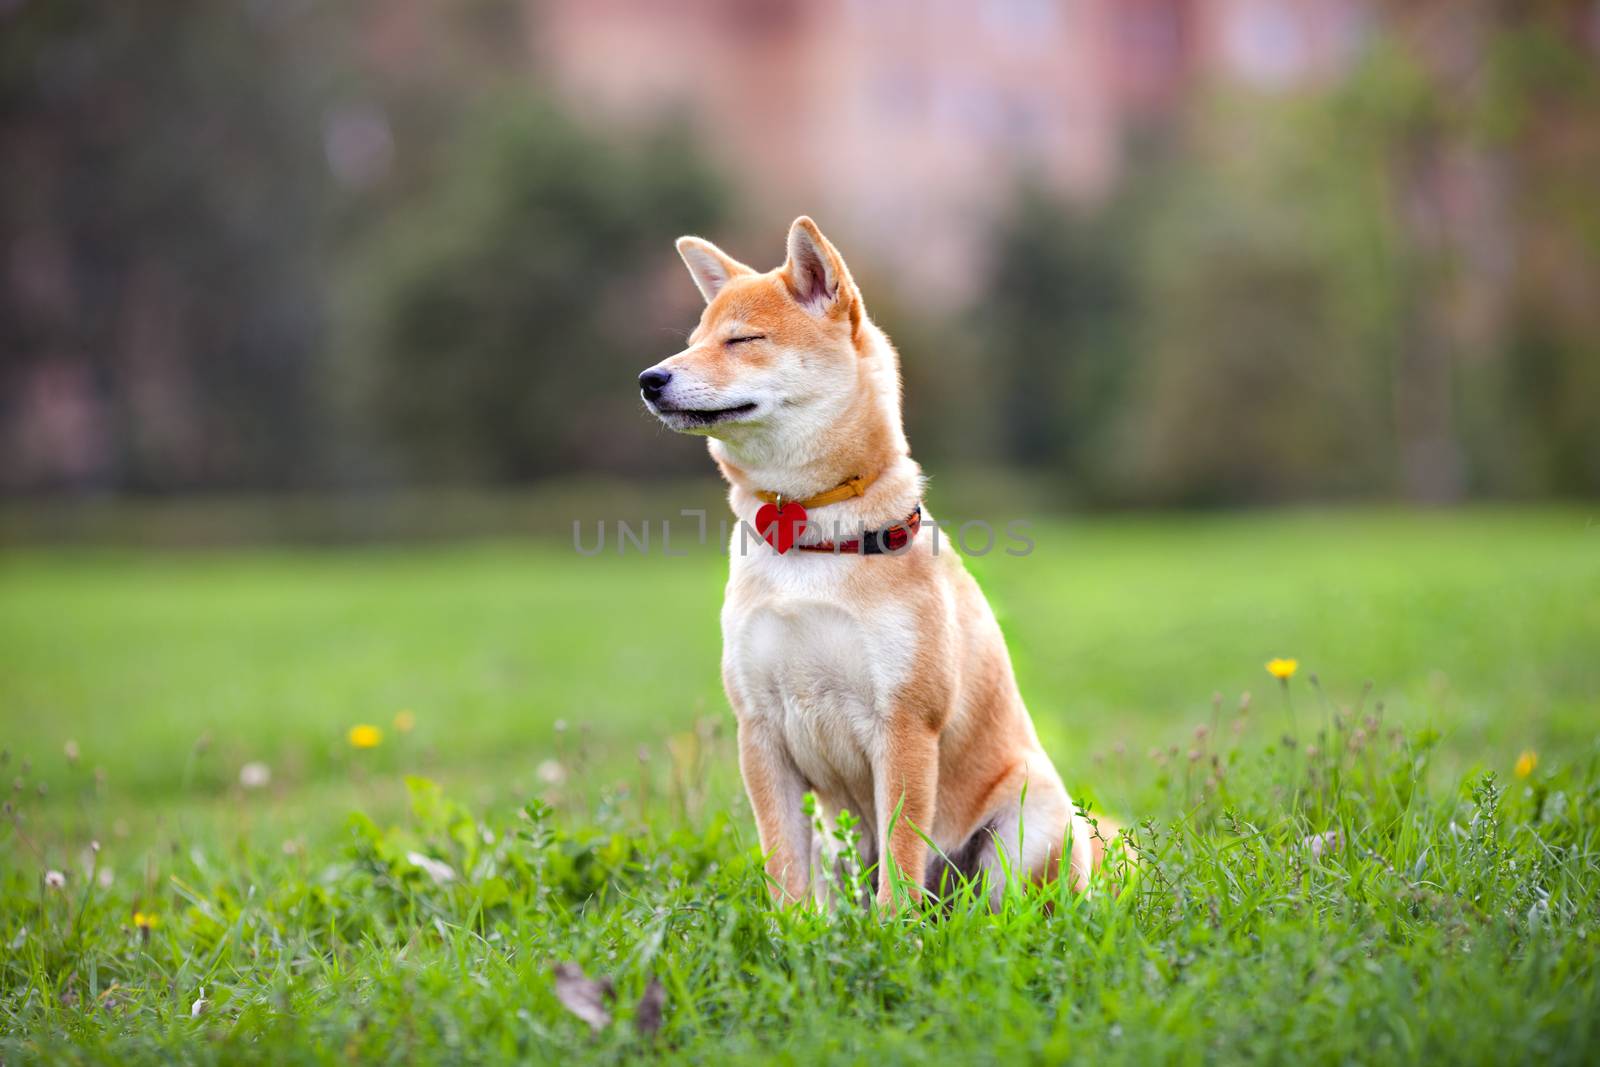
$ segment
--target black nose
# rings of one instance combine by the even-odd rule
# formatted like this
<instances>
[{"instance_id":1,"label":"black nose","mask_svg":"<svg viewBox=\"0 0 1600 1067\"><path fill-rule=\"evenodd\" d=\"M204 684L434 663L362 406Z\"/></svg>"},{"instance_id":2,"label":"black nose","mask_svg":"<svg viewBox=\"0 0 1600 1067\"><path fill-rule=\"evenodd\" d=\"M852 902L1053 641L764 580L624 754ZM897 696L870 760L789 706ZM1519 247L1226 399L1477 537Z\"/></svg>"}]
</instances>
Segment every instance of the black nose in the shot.
<instances>
[{"instance_id":1,"label":"black nose","mask_svg":"<svg viewBox=\"0 0 1600 1067\"><path fill-rule=\"evenodd\" d=\"M647 399L653 400L659 397L661 393L672 378L671 372L657 369L650 369L640 374L638 381L642 392Z\"/></svg>"}]
</instances>

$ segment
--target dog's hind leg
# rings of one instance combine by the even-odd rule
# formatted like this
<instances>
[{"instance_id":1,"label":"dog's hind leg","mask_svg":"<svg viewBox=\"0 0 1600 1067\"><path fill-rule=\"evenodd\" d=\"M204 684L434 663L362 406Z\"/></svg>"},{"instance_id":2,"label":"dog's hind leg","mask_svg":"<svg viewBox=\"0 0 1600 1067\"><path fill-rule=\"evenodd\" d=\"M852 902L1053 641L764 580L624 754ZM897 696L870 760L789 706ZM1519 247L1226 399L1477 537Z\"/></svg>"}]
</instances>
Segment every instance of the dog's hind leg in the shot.
<instances>
[{"instance_id":1,"label":"dog's hind leg","mask_svg":"<svg viewBox=\"0 0 1600 1067\"><path fill-rule=\"evenodd\" d=\"M974 838L977 846L971 862L974 873L988 876L991 906L998 909L1009 881L1019 878L1031 884L1045 884L1060 876L1063 857L1067 859L1069 883L1077 892L1085 889L1096 858L1092 830L1076 810L1048 759L1039 753L1028 757L1012 774L1003 779L990 796L990 814Z\"/></svg>"}]
</instances>

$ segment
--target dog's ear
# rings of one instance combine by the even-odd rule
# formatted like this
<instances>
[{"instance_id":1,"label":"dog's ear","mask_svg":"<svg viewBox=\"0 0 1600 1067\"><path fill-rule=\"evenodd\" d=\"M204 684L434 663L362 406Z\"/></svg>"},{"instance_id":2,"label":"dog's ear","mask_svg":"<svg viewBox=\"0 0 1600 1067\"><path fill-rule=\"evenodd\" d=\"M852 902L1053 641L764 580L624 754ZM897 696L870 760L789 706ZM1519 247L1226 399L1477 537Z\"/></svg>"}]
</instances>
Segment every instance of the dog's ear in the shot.
<instances>
[{"instance_id":1,"label":"dog's ear","mask_svg":"<svg viewBox=\"0 0 1600 1067\"><path fill-rule=\"evenodd\" d=\"M853 330L860 322L860 297L842 257L809 217L801 216L791 225L787 240L787 260L782 272L783 279L797 302L809 313L824 318L849 317Z\"/></svg>"},{"instance_id":2,"label":"dog's ear","mask_svg":"<svg viewBox=\"0 0 1600 1067\"><path fill-rule=\"evenodd\" d=\"M696 285L709 304L732 277L744 274L755 274L753 269L729 256L711 242L692 236L684 236L677 239L676 246Z\"/></svg>"}]
</instances>

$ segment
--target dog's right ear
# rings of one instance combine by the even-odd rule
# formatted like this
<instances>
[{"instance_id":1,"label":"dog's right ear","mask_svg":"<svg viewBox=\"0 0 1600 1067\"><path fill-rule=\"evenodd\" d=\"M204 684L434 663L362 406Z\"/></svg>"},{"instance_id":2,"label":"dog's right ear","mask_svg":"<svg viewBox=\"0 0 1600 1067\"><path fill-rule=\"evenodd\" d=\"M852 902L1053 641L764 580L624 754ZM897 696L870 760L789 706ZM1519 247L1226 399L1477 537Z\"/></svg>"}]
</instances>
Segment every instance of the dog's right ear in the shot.
<instances>
[{"instance_id":1,"label":"dog's right ear","mask_svg":"<svg viewBox=\"0 0 1600 1067\"><path fill-rule=\"evenodd\" d=\"M756 273L752 268L734 259L710 242L694 236L684 236L677 239L676 246L694 281L709 304L733 276Z\"/></svg>"}]
</instances>

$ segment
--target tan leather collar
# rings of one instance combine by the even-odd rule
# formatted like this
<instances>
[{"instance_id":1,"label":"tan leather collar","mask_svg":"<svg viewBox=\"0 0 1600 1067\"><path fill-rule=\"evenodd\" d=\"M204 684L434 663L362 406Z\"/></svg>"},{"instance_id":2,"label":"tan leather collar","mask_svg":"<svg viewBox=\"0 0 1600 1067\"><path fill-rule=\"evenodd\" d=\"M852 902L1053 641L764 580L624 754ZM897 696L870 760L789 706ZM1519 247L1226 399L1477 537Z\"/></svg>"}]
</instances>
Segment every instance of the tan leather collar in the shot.
<instances>
[{"instance_id":1,"label":"tan leather collar","mask_svg":"<svg viewBox=\"0 0 1600 1067\"><path fill-rule=\"evenodd\" d=\"M796 503L808 510L840 502L862 496L876 479L857 476L849 479L837 486L809 498L797 501L777 493L765 490L755 490L755 496L764 502L781 506L786 503Z\"/></svg>"}]
</instances>

